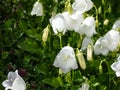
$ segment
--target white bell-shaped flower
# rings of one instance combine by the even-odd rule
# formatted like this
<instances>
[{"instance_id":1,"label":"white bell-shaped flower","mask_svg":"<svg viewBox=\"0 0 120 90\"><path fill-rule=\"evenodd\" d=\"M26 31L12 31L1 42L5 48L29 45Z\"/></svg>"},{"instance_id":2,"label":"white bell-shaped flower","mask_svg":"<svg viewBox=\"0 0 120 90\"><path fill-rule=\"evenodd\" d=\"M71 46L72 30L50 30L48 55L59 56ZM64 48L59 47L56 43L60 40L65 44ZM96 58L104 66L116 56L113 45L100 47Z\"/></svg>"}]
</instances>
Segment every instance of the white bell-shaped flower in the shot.
<instances>
[{"instance_id":1,"label":"white bell-shaped flower","mask_svg":"<svg viewBox=\"0 0 120 90\"><path fill-rule=\"evenodd\" d=\"M82 35L83 34L84 34L88 37L92 37L94 33L95 34L96 34L95 25L95 21L94 17L90 16L91 17L87 17L80 26L80 29L76 31L78 33Z\"/></svg>"},{"instance_id":2,"label":"white bell-shaped flower","mask_svg":"<svg viewBox=\"0 0 120 90\"><path fill-rule=\"evenodd\" d=\"M67 73L72 69L77 69L78 67L77 62L75 56L75 54L73 48L69 46L64 46L66 47L63 47L61 51L60 51L56 57L53 65L56 67L59 67L62 71L63 73Z\"/></svg>"},{"instance_id":3,"label":"white bell-shaped flower","mask_svg":"<svg viewBox=\"0 0 120 90\"><path fill-rule=\"evenodd\" d=\"M84 50L88 48L86 47L90 44L93 45L92 39L87 37L85 37L82 42L81 50Z\"/></svg>"},{"instance_id":4,"label":"white bell-shaped flower","mask_svg":"<svg viewBox=\"0 0 120 90\"><path fill-rule=\"evenodd\" d=\"M8 75L8 80L3 81L2 85L5 87L5 90L10 90L8 89L15 90L25 90L26 89L26 85L24 81L20 75L19 77L18 70L14 71L16 72L9 72Z\"/></svg>"},{"instance_id":5,"label":"white bell-shaped flower","mask_svg":"<svg viewBox=\"0 0 120 90\"><path fill-rule=\"evenodd\" d=\"M54 18L53 16L50 20L50 23L53 29L54 34L58 35L56 34L60 33L65 34L66 30L66 23L65 19L62 14L58 13L60 14L57 14Z\"/></svg>"},{"instance_id":6,"label":"white bell-shaped flower","mask_svg":"<svg viewBox=\"0 0 120 90\"><path fill-rule=\"evenodd\" d=\"M120 77L120 56L119 56L116 62L114 62L111 66L112 70L115 71L117 77Z\"/></svg>"},{"instance_id":7,"label":"white bell-shaped flower","mask_svg":"<svg viewBox=\"0 0 120 90\"><path fill-rule=\"evenodd\" d=\"M102 46L106 47L110 50L108 51L113 51L117 50L118 45L120 41L120 35L118 31L114 30L110 30L110 31L106 33L106 34L103 38L103 40L101 44L102 44Z\"/></svg>"},{"instance_id":8,"label":"white bell-shaped flower","mask_svg":"<svg viewBox=\"0 0 120 90\"><path fill-rule=\"evenodd\" d=\"M79 90L89 90L89 86L90 87L88 83L83 83L81 89Z\"/></svg>"},{"instance_id":9,"label":"white bell-shaped flower","mask_svg":"<svg viewBox=\"0 0 120 90\"><path fill-rule=\"evenodd\" d=\"M103 39L101 36L96 42L94 46L94 51L95 55L97 55L101 54L105 56L107 56L109 52L108 48L103 46L102 45L101 43Z\"/></svg>"},{"instance_id":10,"label":"white bell-shaped flower","mask_svg":"<svg viewBox=\"0 0 120 90\"><path fill-rule=\"evenodd\" d=\"M120 29L120 20L116 20L114 24L113 25L112 29L116 30Z\"/></svg>"},{"instance_id":11,"label":"white bell-shaped flower","mask_svg":"<svg viewBox=\"0 0 120 90\"><path fill-rule=\"evenodd\" d=\"M31 15L42 16L43 14L43 8L42 4L38 1L36 2L35 3L31 12Z\"/></svg>"},{"instance_id":12,"label":"white bell-shaped flower","mask_svg":"<svg viewBox=\"0 0 120 90\"><path fill-rule=\"evenodd\" d=\"M80 13L83 13L89 10L93 7L93 2L90 0L74 0L76 1L72 4L72 8L76 11Z\"/></svg>"},{"instance_id":13,"label":"white bell-shaped flower","mask_svg":"<svg viewBox=\"0 0 120 90\"><path fill-rule=\"evenodd\" d=\"M80 25L82 22L84 18L83 19L83 14L80 14L76 12L72 13L67 12L63 12L62 14L64 17L66 22L66 26L67 30L78 30L80 26Z\"/></svg>"}]
</instances>

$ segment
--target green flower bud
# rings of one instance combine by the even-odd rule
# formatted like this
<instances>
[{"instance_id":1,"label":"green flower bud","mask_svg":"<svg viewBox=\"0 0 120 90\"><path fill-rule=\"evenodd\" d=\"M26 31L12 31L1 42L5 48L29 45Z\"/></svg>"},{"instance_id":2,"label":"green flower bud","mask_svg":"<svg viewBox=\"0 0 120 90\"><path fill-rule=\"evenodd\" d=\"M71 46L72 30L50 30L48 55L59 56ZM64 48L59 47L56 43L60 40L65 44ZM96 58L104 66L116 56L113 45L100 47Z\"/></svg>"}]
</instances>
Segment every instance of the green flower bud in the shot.
<instances>
[{"instance_id":1,"label":"green flower bud","mask_svg":"<svg viewBox=\"0 0 120 90\"><path fill-rule=\"evenodd\" d=\"M98 13L101 14L102 10L101 5L98 9Z\"/></svg>"},{"instance_id":2,"label":"green flower bud","mask_svg":"<svg viewBox=\"0 0 120 90\"><path fill-rule=\"evenodd\" d=\"M99 69L100 74L102 74L103 70L101 63L100 62Z\"/></svg>"}]
</instances>

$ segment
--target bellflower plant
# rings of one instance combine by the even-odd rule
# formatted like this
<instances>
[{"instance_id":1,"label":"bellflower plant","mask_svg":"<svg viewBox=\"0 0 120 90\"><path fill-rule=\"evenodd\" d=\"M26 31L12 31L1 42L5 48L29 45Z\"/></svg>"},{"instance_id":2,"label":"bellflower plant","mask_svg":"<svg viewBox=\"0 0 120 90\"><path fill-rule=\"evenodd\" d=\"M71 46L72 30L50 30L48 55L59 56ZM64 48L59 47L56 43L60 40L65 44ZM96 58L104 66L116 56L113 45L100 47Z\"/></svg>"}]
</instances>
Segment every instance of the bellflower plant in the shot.
<instances>
[{"instance_id":1,"label":"bellflower plant","mask_svg":"<svg viewBox=\"0 0 120 90\"><path fill-rule=\"evenodd\" d=\"M72 6L72 8L76 11L80 13L83 13L89 10L93 7L93 2L90 0L75 0L75 1Z\"/></svg>"},{"instance_id":2,"label":"bellflower plant","mask_svg":"<svg viewBox=\"0 0 120 90\"><path fill-rule=\"evenodd\" d=\"M42 16L43 14L43 8L42 4L38 1L36 2L35 3L31 12L31 15Z\"/></svg>"},{"instance_id":3,"label":"bellflower plant","mask_svg":"<svg viewBox=\"0 0 120 90\"><path fill-rule=\"evenodd\" d=\"M2 86L0 86L0 90L62 90L120 90L120 13L119 8L120 10L119 0L35 0L1 0L0 9L2 13L0 16L1 20L0 21L0 67L1 65L0 75L1 79L0 80ZM9 71L6 81L2 79L6 77L5 73ZM12 71L19 67L19 74L17 70L14 72ZM22 77L22 75L25 79L25 82Z\"/></svg>"},{"instance_id":4,"label":"bellflower plant","mask_svg":"<svg viewBox=\"0 0 120 90\"><path fill-rule=\"evenodd\" d=\"M77 69L78 67L77 62L75 56L74 49L70 46L66 46L64 47L63 47L61 51L58 53L56 57L53 65L56 67L59 67L62 71L62 72L66 74L67 73L72 69Z\"/></svg>"},{"instance_id":5,"label":"bellflower plant","mask_svg":"<svg viewBox=\"0 0 120 90\"><path fill-rule=\"evenodd\" d=\"M115 71L117 77L120 77L120 55L117 59L117 61L112 64L111 67L113 71Z\"/></svg>"},{"instance_id":6,"label":"bellflower plant","mask_svg":"<svg viewBox=\"0 0 120 90\"><path fill-rule=\"evenodd\" d=\"M17 70L14 72L10 71L8 74L8 80L3 81L2 85L5 87L5 90L10 90L8 89L15 90L25 90L26 89L26 85L24 81L20 75L18 74L18 70Z\"/></svg>"}]
</instances>

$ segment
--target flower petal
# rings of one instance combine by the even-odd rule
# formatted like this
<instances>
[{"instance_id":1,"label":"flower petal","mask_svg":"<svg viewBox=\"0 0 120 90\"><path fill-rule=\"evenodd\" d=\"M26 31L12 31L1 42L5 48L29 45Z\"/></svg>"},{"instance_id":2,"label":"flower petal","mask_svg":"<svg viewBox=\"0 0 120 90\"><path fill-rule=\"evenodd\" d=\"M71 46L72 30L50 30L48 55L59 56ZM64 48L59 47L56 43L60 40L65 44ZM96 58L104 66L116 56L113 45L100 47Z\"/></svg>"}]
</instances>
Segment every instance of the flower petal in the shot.
<instances>
[{"instance_id":1,"label":"flower petal","mask_svg":"<svg viewBox=\"0 0 120 90\"><path fill-rule=\"evenodd\" d=\"M26 88L25 84L18 78L17 77L13 83L13 87L12 85L13 89L14 90L25 90Z\"/></svg>"},{"instance_id":2,"label":"flower petal","mask_svg":"<svg viewBox=\"0 0 120 90\"><path fill-rule=\"evenodd\" d=\"M4 80L6 81L3 81L2 85L5 87L11 87L12 86L12 82L8 80Z\"/></svg>"}]
</instances>

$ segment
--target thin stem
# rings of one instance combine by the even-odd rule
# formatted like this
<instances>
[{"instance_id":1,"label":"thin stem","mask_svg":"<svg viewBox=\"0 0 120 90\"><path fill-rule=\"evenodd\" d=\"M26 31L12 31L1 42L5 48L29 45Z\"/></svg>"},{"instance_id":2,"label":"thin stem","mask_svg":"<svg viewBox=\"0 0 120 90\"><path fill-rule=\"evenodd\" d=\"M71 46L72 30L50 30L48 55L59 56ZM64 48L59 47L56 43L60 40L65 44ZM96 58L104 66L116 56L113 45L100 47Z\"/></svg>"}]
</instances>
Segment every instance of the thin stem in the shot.
<instances>
[{"instance_id":1,"label":"thin stem","mask_svg":"<svg viewBox=\"0 0 120 90\"><path fill-rule=\"evenodd\" d=\"M111 79L110 78L110 68L108 62L105 60L104 59L101 63L102 65L102 62L105 62L107 66L108 70L109 79L109 83L108 90L110 90Z\"/></svg>"},{"instance_id":2,"label":"thin stem","mask_svg":"<svg viewBox=\"0 0 120 90\"><path fill-rule=\"evenodd\" d=\"M60 43L60 48L62 48L62 37L63 36L59 35Z\"/></svg>"},{"instance_id":3,"label":"thin stem","mask_svg":"<svg viewBox=\"0 0 120 90\"><path fill-rule=\"evenodd\" d=\"M94 6L96 13L96 22L97 20L96 24L97 28L99 26L98 21L98 10L96 6L94 4Z\"/></svg>"},{"instance_id":4,"label":"thin stem","mask_svg":"<svg viewBox=\"0 0 120 90\"><path fill-rule=\"evenodd\" d=\"M72 70L72 84L73 86L74 76L74 70Z\"/></svg>"}]
</instances>

